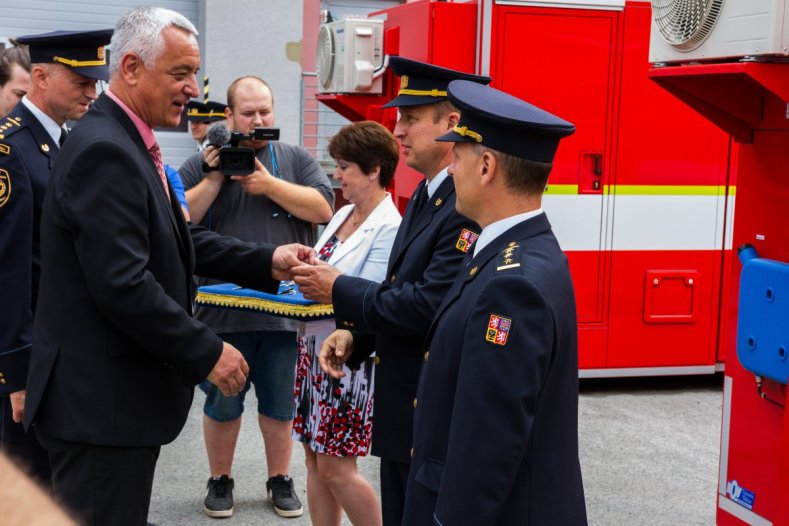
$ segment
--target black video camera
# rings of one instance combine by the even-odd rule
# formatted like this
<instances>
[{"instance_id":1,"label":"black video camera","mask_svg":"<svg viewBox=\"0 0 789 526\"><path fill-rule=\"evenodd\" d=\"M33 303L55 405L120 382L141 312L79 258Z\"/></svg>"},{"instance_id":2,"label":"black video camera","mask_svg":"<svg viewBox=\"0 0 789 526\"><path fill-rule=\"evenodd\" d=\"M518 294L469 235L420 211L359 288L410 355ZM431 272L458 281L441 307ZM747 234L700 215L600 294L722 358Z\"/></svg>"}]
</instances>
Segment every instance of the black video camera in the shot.
<instances>
[{"instance_id":1,"label":"black video camera","mask_svg":"<svg viewBox=\"0 0 789 526\"><path fill-rule=\"evenodd\" d=\"M239 147L238 145L241 141L250 140L260 141L265 140L279 140L280 130L277 128L254 128L252 134L248 135L238 132L233 132L230 136L229 145L224 146L220 149L219 158L219 169L225 176L242 175L249 175L255 171L255 150L248 147Z\"/></svg>"}]
</instances>

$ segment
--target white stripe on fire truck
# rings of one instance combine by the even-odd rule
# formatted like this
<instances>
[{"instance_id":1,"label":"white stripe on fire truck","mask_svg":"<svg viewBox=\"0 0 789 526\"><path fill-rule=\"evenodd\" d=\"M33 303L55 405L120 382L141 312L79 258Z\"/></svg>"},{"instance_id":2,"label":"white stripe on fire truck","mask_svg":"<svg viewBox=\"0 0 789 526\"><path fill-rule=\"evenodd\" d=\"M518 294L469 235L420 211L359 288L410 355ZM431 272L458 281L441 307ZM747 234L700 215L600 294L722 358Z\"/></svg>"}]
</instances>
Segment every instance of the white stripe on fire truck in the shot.
<instances>
[{"instance_id":1,"label":"white stripe on fire truck","mask_svg":"<svg viewBox=\"0 0 789 526\"><path fill-rule=\"evenodd\" d=\"M717 250L731 247L731 214L726 214L725 187L709 186L635 186L608 188L605 194L578 194L574 185L551 185L545 195L543 204L562 248L569 251L618 250L626 251ZM733 197L730 196L731 203L729 210L733 210Z\"/></svg>"}]
</instances>

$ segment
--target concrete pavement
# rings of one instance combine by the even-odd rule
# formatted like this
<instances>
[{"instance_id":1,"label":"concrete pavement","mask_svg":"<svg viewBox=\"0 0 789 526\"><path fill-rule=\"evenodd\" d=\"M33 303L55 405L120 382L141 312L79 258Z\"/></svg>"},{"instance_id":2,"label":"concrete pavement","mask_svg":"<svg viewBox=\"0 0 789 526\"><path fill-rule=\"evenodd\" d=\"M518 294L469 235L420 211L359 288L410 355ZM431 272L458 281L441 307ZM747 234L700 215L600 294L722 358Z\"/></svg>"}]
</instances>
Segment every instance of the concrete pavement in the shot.
<instances>
[{"instance_id":1,"label":"concrete pavement","mask_svg":"<svg viewBox=\"0 0 789 526\"><path fill-rule=\"evenodd\" d=\"M715 503L719 444L722 376L694 377L582 380L579 425L581 456L589 523L602 526L674 526L715 525ZM201 512L208 473L201 428L203 394L198 391L186 427L175 442L163 448L158 465L149 520L159 525L264 526L272 525L295 526L310 524L306 498L303 454L300 444L295 444L291 473L305 508L305 515L296 519L279 518L265 500L265 468L262 441L255 416L254 393L247 400L244 420L235 458L235 515L228 519L210 519ZM360 458L360 470L378 489L377 458Z\"/></svg>"}]
</instances>

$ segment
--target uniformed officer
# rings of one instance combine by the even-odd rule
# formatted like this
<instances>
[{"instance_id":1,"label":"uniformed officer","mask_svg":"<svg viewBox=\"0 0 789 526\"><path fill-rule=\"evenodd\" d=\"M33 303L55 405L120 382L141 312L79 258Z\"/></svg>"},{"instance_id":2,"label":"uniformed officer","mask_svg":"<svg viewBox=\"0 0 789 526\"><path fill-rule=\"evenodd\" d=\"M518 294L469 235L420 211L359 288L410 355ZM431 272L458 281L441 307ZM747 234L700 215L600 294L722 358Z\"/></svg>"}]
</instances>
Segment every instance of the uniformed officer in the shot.
<instances>
[{"instance_id":1,"label":"uniformed officer","mask_svg":"<svg viewBox=\"0 0 789 526\"><path fill-rule=\"evenodd\" d=\"M376 351L374 418L372 433L372 454L381 457L380 469L383 525L401 525L410 457L414 396L422 362L422 344L434 314L479 232L477 225L455 211L455 187L446 170L452 158L450 143L435 142L435 138L453 128L461 115L447 98L447 86L451 80L462 79L481 84L489 84L490 78L461 72L400 57L392 56L389 65L400 78L399 94L385 106L399 108L399 117L394 133L400 144L404 163L426 176L414 192L408 204L390 254L386 282L381 284L347 276L339 276L330 266L302 267L302 277L295 277L306 297L333 304L338 326L365 332L338 331L326 340L331 348L339 340L342 347L353 345L353 353L348 362L352 369Z\"/></svg>"},{"instance_id":2,"label":"uniformed officer","mask_svg":"<svg viewBox=\"0 0 789 526\"><path fill-rule=\"evenodd\" d=\"M415 402L413 452L403 524L411 526L472 524L499 525L586 525L585 504L578 453L577 420L578 392L577 335L574 293L566 258L556 240L540 202L560 139L574 133L574 125L506 93L460 80L449 84L449 98L463 113L458 125L437 140L453 143L454 160L449 169L457 187L457 210L483 227L470 258L447 293L427 334L425 358Z\"/></svg>"},{"instance_id":3,"label":"uniformed officer","mask_svg":"<svg viewBox=\"0 0 789 526\"><path fill-rule=\"evenodd\" d=\"M187 104L185 117L189 124L191 134L197 145L197 151L202 151L205 147L207 143L207 136L208 128L211 123L226 119L225 111L226 105L219 102L213 101L202 102L195 100L191 100Z\"/></svg>"},{"instance_id":4,"label":"uniformed officer","mask_svg":"<svg viewBox=\"0 0 789 526\"><path fill-rule=\"evenodd\" d=\"M107 80L109 74L104 46L110 42L112 29L91 31L58 31L41 35L19 37L18 42L28 45L32 64L30 90L0 123L0 225L0 291L0 310L3 314L3 329L0 333L0 396L3 405L0 411L2 446L10 455L28 459L42 480L49 480L49 462L32 433L25 436L20 423L24 404L24 394L32 337L32 322L40 272L39 223L42 203L49 175L67 133L65 126L66 121L80 119L96 96L96 79Z\"/></svg>"}]
</instances>

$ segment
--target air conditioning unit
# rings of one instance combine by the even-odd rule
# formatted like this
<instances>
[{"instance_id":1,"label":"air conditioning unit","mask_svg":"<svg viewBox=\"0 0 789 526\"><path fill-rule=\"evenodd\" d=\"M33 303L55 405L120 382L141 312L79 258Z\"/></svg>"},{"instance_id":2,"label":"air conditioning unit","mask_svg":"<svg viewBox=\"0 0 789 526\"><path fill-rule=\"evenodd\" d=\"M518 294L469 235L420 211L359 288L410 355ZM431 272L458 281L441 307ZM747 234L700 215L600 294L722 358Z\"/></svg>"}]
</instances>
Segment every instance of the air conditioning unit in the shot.
<instances>
[{"instance_id":1,"label":"air conditioning unit","mask_svg":"<svg viewBox=\"0 0 789 526\"><path fill-rule=\"evenodd\" d=\"M378 94L382 93L382 75L384 71L383 36L383 20L347 19L321 25L319 33L316 59L318 80L318 93L359 93Z\"/></svg>"},{"instance_id":2,"label":"air conditioning unit","mask_svg":"<svg viewBox=\"0 0 789 526\"><path fill-rule=\"evenodd\" d=\"M652 0L652 25L649 60L653 63L694 62L737 59L748 57L755 60L785 60L789 55L789 0Z\"/></svg>"}]
</instances>

